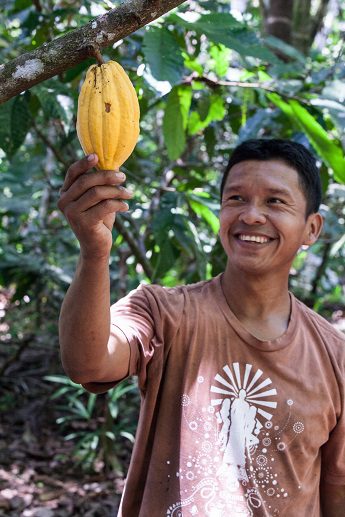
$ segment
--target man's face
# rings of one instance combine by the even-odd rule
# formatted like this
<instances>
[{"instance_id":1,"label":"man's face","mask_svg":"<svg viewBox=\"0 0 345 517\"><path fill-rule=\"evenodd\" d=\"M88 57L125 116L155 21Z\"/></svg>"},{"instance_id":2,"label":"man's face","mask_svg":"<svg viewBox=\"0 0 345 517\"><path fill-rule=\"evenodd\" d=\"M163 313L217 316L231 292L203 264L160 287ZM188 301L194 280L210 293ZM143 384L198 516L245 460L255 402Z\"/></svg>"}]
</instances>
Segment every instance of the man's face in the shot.
<instances>
[{"instance_id":1,"label":"man's face","mask_svg":"<svg viewBox=\"0 0 345 517\"><path fill-rule=\"evenodd\" d=\"M228 257L228 267L234 268L247 273L264 274L280 271L284 276L289 273L291 264L299 248L304 244L313 244L317 238L322 226L322 220L320 214L311 214L306 219L306 200L299 184L298 173L282 161L276 160L263 161L249 160L238 163L231 168L224 189L222 200L220 216L220 236L223 247Z\"/></svg>"}]
</instances>

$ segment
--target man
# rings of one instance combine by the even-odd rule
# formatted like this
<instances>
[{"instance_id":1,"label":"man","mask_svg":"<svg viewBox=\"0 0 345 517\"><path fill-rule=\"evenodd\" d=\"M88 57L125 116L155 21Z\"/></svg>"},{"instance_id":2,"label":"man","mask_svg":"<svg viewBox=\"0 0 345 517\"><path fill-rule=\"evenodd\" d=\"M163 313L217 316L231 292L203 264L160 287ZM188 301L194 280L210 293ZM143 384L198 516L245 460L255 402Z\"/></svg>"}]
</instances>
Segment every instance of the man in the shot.
<instances>
[{"instance_id":1,"label":"man","mask_svg":"<svg viewBox=\"0 0 345 517\"><path fill-rule=\"evenodd\" d=\"M142 399L137 435L119 515L126 517L197 516L254 516L319 517L322 508L324 517L345 517L345 349L343 336L322 318L298 301L288 290L289 271L298 248L316 242L322 227L322 219L318 211L321 198L320 178L313 157L302 145L284 140L252 140L235 149L224 175L221 187L220 238L228 259L224 273L209 281L167 289L157 286L141 286L110 308L108 263L111 245L111 231L116 213L127 209L126 200L132 195L120 186L125 178L112 171L91 172L98 158L91 156L72 165L67 174L59 203L80 242L80 258L75 277L63 303L60 324L62 360L67 374L93 392L105 391L128 375L137 375Z\"/></svg>"}]
</instances>

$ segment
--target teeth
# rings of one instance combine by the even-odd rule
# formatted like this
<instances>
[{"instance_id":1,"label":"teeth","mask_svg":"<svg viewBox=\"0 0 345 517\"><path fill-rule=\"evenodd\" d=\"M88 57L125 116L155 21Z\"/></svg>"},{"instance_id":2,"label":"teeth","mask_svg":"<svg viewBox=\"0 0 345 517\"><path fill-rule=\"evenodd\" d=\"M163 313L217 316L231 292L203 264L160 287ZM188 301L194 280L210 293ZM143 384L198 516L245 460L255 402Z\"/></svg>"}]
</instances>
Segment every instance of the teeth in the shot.
<instances>
[{"instance_id":1,"label":"teeth","mask_svg":"<svg viewBox=\"0 0 345 517\"><path fill-rule=\"evenodd\" d=\"M239 234L239 239L243 241L250 241L260 243L265 243L269 241L269 239L265 237L261 236L246 235L242 234L240 236Z\"/></svg>"}]
</instances>

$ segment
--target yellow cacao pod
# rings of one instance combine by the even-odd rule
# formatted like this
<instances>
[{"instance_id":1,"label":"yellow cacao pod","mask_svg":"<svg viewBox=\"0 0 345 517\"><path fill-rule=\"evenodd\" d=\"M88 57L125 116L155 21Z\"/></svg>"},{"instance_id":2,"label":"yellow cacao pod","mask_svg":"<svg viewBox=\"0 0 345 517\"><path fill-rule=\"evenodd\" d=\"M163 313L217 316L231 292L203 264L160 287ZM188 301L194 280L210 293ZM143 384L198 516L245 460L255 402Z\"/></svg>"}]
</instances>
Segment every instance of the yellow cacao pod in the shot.
<instances>
[{"instance_id":1,"label":"yellow cacao pod","mask_svg":"<svg viewBox=\"0 0 345 517\"><path fill-rule=\"evenodd\" d=\"M100 170L113 170L119 168L131 154L137 142L139 134L139 104L135 90L129 78L122 67L113 60L101 65L92 65L88 70L78 98L77 133L81 146L86 154L97 153L99 161L96 167Z\"/></svg>"}]
</instances>

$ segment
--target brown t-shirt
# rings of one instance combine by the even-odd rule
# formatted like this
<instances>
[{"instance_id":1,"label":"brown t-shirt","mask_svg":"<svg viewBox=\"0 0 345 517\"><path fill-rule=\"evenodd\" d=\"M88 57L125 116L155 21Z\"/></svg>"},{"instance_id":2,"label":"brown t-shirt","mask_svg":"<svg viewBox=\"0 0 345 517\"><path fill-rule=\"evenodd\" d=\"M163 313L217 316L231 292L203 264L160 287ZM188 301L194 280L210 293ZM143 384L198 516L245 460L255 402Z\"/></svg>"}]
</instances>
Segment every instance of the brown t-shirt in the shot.
<instances>
[{"instance_id":1,"label":"brown t-shirt","mask_svg":"<svg viewBox=\"0 0 345 517\"><path fill-rule=\"evenodd\" d=\"M131 352L129 375L137 375L142 398L142 404L136 439L119 515L123 517L174 517L301 516L320 517L319 489L320 473L329 483L345 485L345 338L327 322L291 295L292 305L290 322L285 334L273 341L260 341L246 330L231 311L223 294L219 276L210 281L174 288L163 288L159 286L142 286L112 307L112 324L118 326L127 337Z\"/></svg>"}]
</instances>

